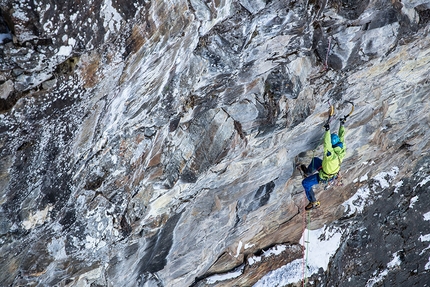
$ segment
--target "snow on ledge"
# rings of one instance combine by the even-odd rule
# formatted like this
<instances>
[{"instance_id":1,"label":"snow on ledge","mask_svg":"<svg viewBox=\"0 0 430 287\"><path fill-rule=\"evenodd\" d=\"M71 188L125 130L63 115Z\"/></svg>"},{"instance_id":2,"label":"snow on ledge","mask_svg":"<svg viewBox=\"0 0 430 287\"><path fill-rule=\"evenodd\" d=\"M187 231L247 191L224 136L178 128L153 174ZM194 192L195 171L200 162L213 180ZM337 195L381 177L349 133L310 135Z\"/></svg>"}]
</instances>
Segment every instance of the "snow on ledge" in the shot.
<instances>
[{"instance_id":1,"label":"snow on ledge","mask_svg":"<svg viewBox=\"0 0 430 287\"><path fill-rule=\"evenodd\" d=\"M287 249L287 246L285 245L277 245L271 248L266 251L263 250L263 255L261 256L253 256L248 258L248 263L250 266L257 262L259 262L261 261L263 257L269 257L273 255L278 255L280 254Z\"/></svg>"},{"instance_id":2,"label":"snow on ledge","mask_svg":"<svg viewBox=\"0 0 430 287\"><path fill-rule=\"evenodd\" d=\"M384 189L390 187L390 182L397 176L399 172L399 168L397 167L392 167L391 171L387 172L382 172L376 175L373 179L379 182L380 186ZM388 176L389 180L387 180L387 178Z\"/></svg>"},{"instance_id":3,"label":"snow on ledge","mask_svg":"<svg viewBox=\"0 0 430 287\"><path fill-rule=\"evenodd\" d=\"M223 281L235 278L240 276L241 274L242 276L243 270L245 265L242 265L236 269L232 272L227 273L223 274L217 274L206 278L206 282L209 284L213 284L219 281Z\"/></svg>"},{"instance_id":4,"label":"snow on ledge","mask_svg":"<svg viewBox=\"0 0 430 287\"><path fill-rule=\"evenodd\" d=\"M206 283L211 284L215 284L216 282L223 281L236 278L242 275L245 266L244 264L236 268L231 272L220 274L213 275L207 278L206 279ZM248 263L250 266L257 262L261 262L263 257L269 257L273 255L278 255L280 254L287 249L287 245L277 245L265 251L262 252L264 253L260 256L253 256L249 258L248 259ZM238 253L242 247L242 241L240 241L239 244L238 249Z\"/></svg>"},{"instance_id":5,"label":"snow on ledge","mask_svg":"<svg viewBox=\"0 0 430 287\"><path fill-rule=\"evenodd\" d=\"M428 176L418 184L420 187L421 187L426 184L430 181L430 176Z\"/></svg>"},{"instance_id":6,"label":"snow on ledge","mask_svg":"<svg viewBox=\"0 0 430 287\"><path fill-rule=\"evenodd\" d=\"M411 208L412 209L414 205L418 200L418 196L415 196L411 198L409 208Z\"/></svg>"},{"instance_id":7,"label":"snow on ledge","mask_svg":"<svg viewBox=\"0 0 430 287\"><path fill-rule=\"evenodd\" d=\"M259 280L253 287L279 286L283 286L301 281L305 275L308 277L315 273L318 273L319 268L327 269L330 257L334 255L336 251L339 247L342 234L342 231L333 229L329 230L325 227L317 230L309 230L307 229L303 232L301 242L307 242L304 247L308 249L306 252L308 253L305 274L304 274L303 270L305 258L297 259L282 267L270 272Z\"/></svg>"}]
</instances>

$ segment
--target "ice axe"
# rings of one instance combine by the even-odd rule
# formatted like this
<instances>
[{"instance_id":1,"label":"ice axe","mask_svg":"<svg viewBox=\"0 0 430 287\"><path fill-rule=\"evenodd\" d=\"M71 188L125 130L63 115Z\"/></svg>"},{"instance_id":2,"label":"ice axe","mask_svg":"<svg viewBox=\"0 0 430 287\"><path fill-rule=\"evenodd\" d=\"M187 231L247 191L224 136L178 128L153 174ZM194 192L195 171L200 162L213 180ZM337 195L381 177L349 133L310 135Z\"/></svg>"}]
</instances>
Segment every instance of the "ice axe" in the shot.
<instances>
[{"instance_id":1,"label":"ice axe","mask_svg":"<svg viewBox=\"0 0 430 287\"><path fill-rule=\"evenodd\" d=\"M334 106L332 105L330 105L329 110L329 114L328 119L326 123L327 126L330 122L331 120L331 119L334 114Z\"/></svg>"},{"instance_id":2,"label":"ice axe","mask_svg":"<svg viewBox=\"0 0 430 287\"><path fill-rule=\"evenodd\" d=\"M344 124L348 117L353 113L354 109L354 103L351 101L346 101L346 103L350 103L352 106L350 111L349 114L346 115L342 118L339 120L343 123L341 124Z\"/></svg>"}]
</instances>

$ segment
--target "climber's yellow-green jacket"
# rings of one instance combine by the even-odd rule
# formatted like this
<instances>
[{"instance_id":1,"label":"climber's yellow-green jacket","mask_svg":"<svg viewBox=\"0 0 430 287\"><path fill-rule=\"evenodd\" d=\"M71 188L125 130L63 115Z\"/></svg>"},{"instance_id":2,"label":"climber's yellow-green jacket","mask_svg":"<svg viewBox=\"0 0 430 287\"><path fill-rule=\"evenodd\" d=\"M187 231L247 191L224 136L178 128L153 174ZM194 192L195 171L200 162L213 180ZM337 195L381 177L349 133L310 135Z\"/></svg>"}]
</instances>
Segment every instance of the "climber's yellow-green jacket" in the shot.
<instances>
[{"instance_id":1,"label":"climber's yellow-green jacket","mask_svg":"<svg viewBox=\"0 0 430 287\"><path fill-rule=\"evenodd\" d=\"M345 129L342 124L339 128L338 135L335 134L331 135L329 130L325 132L324 137L324 153L321 170L319 172L319 176L321 180L328 180L333 177L339 172L341 164L346 154L346 146L344 140L345 133ZM335 144L332 146L332 138L334 137Z\"/></svg>"}]
</instances>

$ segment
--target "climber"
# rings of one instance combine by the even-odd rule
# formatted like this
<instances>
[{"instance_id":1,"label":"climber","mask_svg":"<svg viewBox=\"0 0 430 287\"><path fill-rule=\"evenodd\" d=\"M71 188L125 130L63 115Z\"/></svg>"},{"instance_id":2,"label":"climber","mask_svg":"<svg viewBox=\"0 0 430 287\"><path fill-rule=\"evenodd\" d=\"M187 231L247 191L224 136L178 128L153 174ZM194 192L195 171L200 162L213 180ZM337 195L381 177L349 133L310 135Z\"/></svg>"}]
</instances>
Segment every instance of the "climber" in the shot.
<instances>
[{"instance_id":1,"label":"climber","mask_svg":"<svg viewBox=\"0 0 430 287\"><path fill-rule=\"evenodd\" d=\"M300 168L306 177L302 182L309 203L305 208L305 210L309 210L313 208L318 208L321 204L315 197L312 186L321 183L326 183L336 178L340 168L343 159L344 159L346 152L346 148L344 140L345 130L344 126L346 119L346 117L340 119L340 125L338 134L330 134L330 127L328 121L324 126L326 131L324 135L324 153L322 161L319 157L314 157L308 167L301 165ZM316 171L320 172L313 174Z\"/></svg>"}]
</instances>

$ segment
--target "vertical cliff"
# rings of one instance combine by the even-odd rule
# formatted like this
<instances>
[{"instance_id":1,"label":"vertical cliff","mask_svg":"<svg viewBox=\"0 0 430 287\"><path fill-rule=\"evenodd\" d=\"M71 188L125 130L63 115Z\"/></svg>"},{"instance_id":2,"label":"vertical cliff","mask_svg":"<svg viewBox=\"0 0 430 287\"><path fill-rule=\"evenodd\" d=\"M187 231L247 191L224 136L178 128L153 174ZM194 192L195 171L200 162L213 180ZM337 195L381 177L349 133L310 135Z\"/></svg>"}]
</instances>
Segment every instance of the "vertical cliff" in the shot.
<instances>
[{"instance_id":1,"label":"vertical cliff","mask_svg":"<svg viewBox=\"0 0 430 287\"><path fill-rule=\"evenodd\" d=\"M277 286L300 285L305 276L309 286L406 286L423 286L430 280L428 187L430 183L429 134L430 1L294 1L202 0L146 1L97 0L60 3L48 0L26 1L0 0L0 153L0 286ZM322 207L307 217L304 213L305 200L300 174L293 168L296 161L308 162L315 155L321 155L321 140L329 103L337 109L331 128L336 131L339 119L351 110L346 101L353 101L356 109L346 124L347 155L342 167L342 186L324 188L323 184L315 190Z\"/></svg>"}]
</instances>

